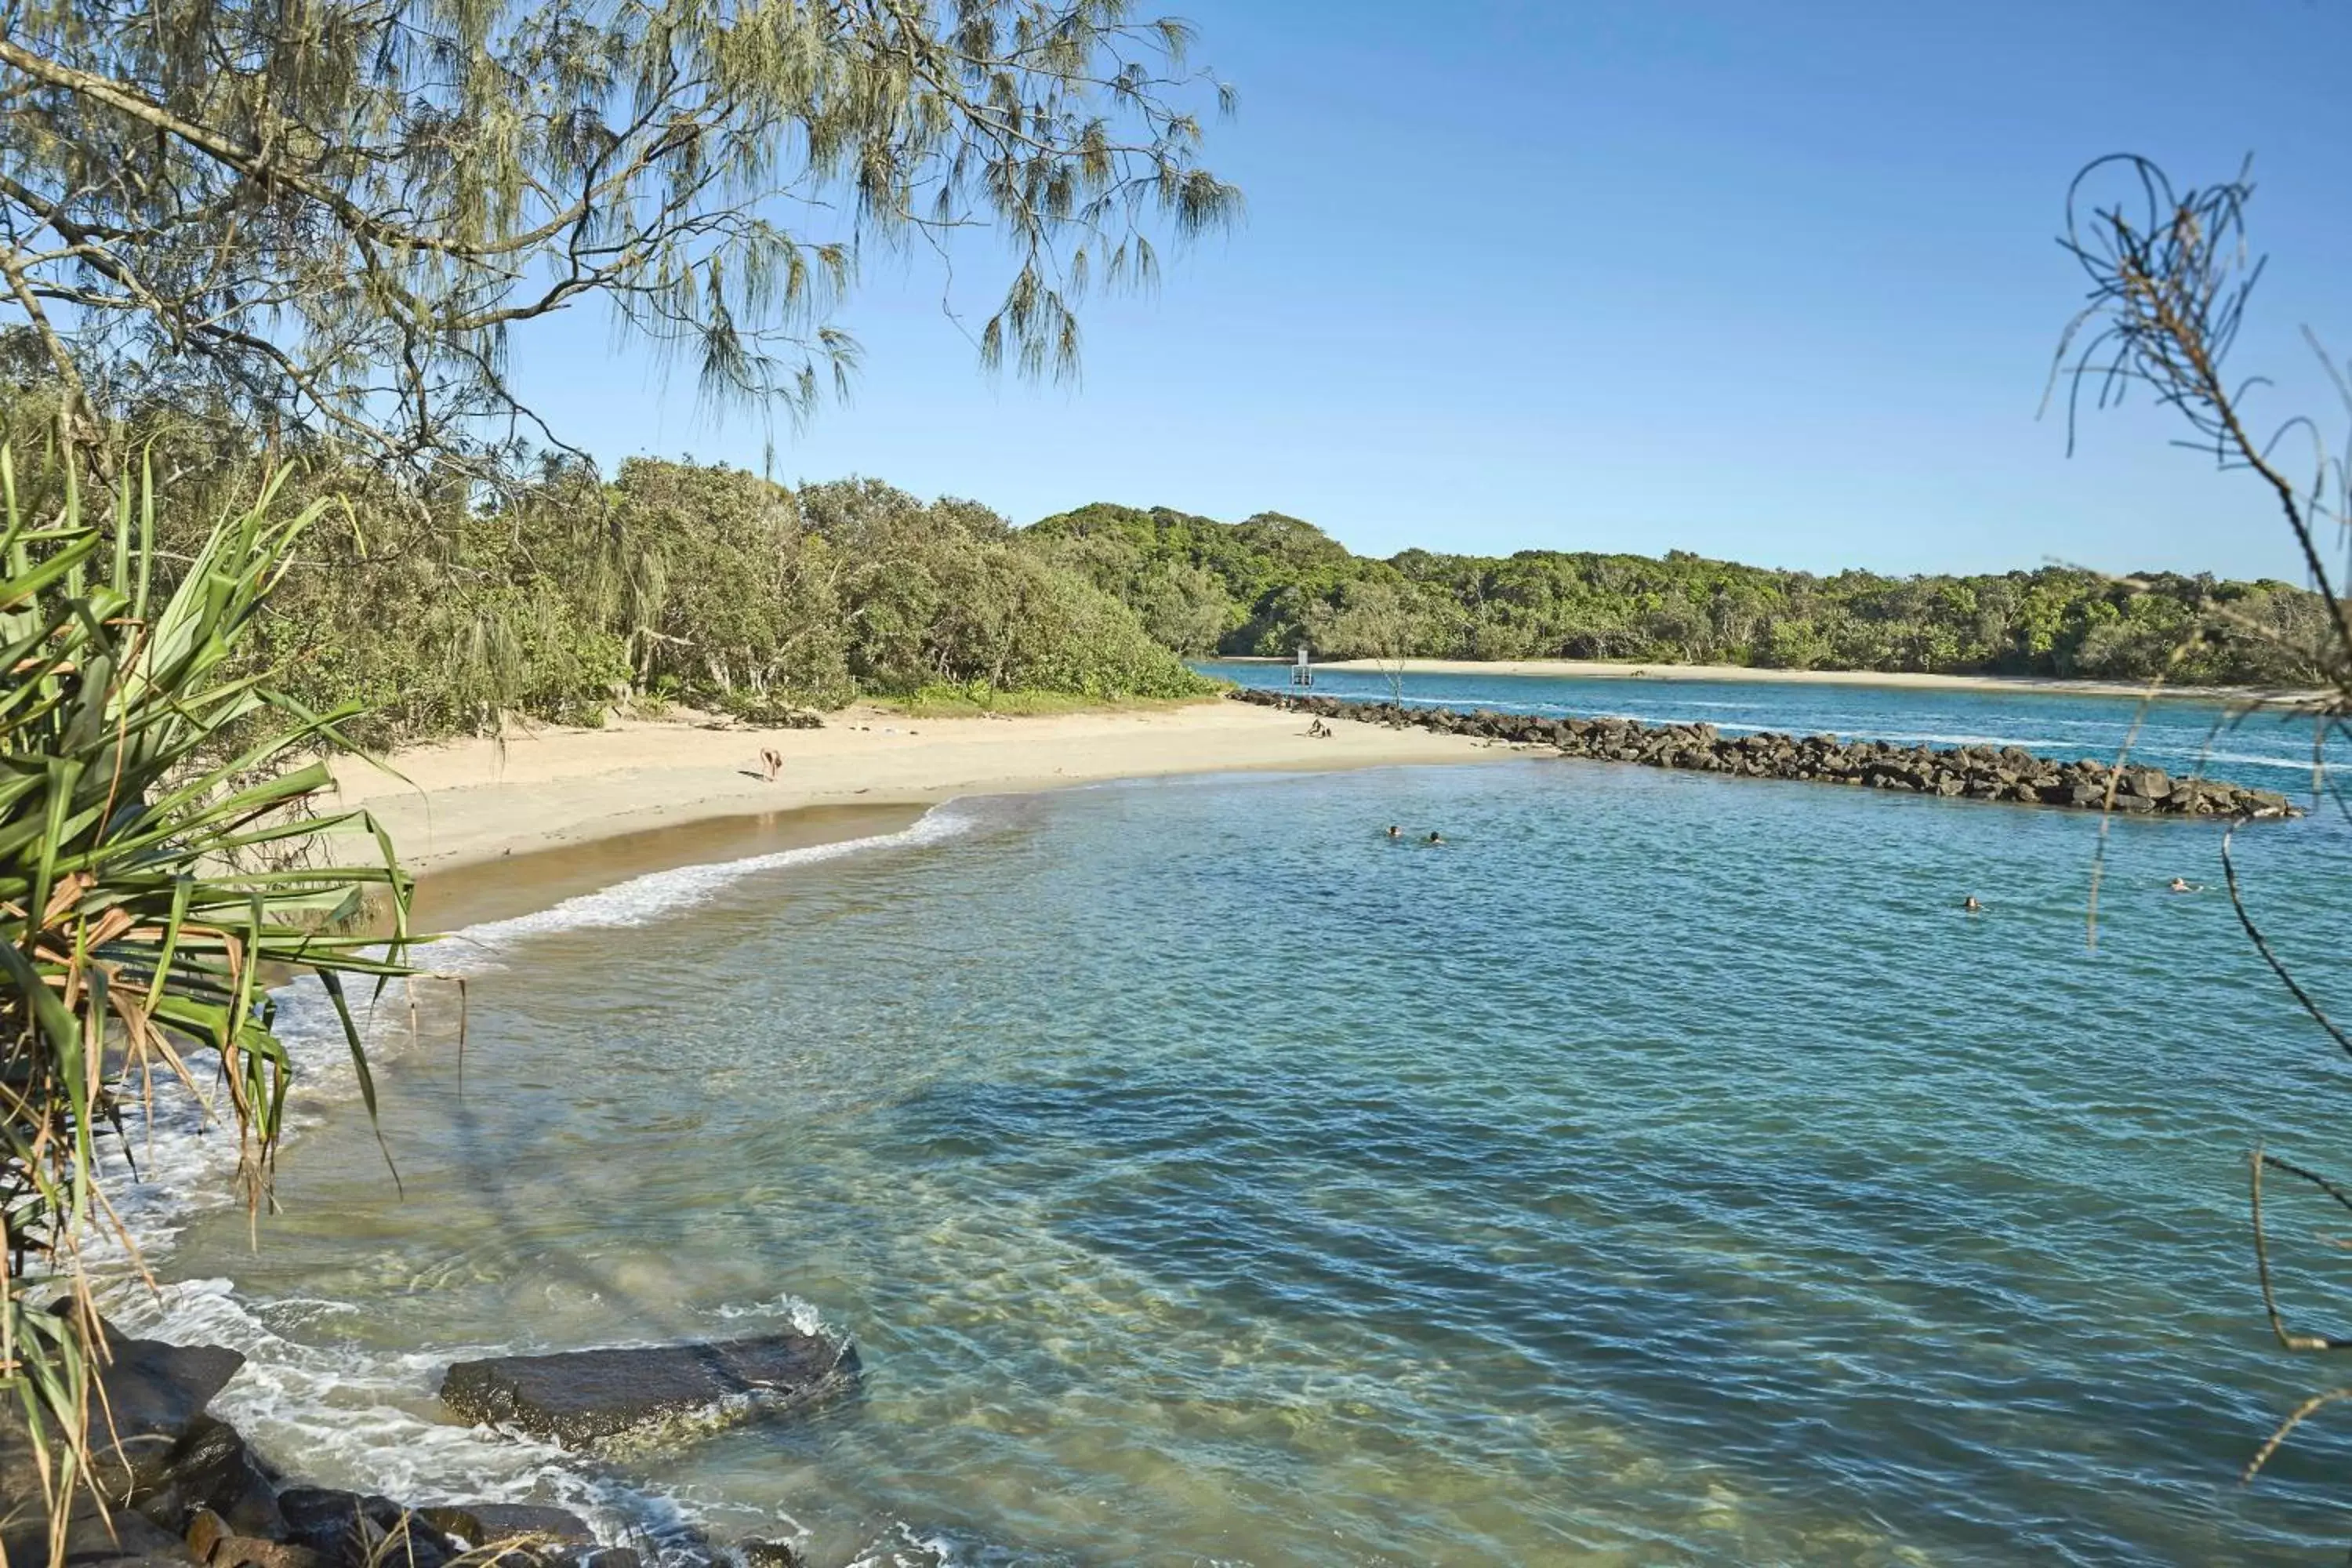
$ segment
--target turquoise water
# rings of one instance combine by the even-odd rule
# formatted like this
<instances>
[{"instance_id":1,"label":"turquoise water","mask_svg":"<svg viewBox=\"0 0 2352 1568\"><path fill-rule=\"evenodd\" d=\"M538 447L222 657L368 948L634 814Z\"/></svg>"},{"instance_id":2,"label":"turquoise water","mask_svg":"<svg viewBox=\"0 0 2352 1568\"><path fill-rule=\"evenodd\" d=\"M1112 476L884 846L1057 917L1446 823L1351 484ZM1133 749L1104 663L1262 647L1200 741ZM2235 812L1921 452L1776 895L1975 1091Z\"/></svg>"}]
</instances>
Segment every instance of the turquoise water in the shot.
<instances>
[{"instance_id":1,"label":"turquoise water","mask_svg":"<svg viewBox=\"0 0 2352 1568\"><path fill-rule=\"evenodd\" d=\"M609 1527L797 1534L816 1563L2306 1563L2341 1556L2352 1422L2317 1421L2252 1489L2235 1478L2276 1419L2332 1374L2269 1341L2248 1247L2243 1161L2256 1142L2343 1173L2347 1064L2266 978L2221 894L2168 895L2171 876L2218 882L2216 824L2123 820L2107 837L2096 951L2084 939L2097 817L1516 756L1479 765L1177 780L950 806L913 840L827 860L625 887L596 906L480 934L463 1076L435 1016L383 1076L404 1198L347 1110L296 1138L257 1251L236 1214L187 1215L152 1322L234 1339L255 1353L232 1409L280 1459L315 1477L403 1492L585 1498ZM810 1420L581 1458L447 1426L430 1391L462 1354L737 1332L790 1318L855 1332L868 1370L866 1395ZM1737 687L1717 722L2113 746L2129 708L2077 700ZM2323 815L2241 833L2248 887L2324 998L2334 993L2352 835ZM2282 1192L2273 1221L2297 1318L2341 1329L2330 1215ZM2271 727L2233 735L2228 769L2285 784L2297 737ZM1718 700L1681 687L1611 692L1618 711ZM2153 744L2194 745L2210 716L2165 710ZM1584 694L1487 679L1478 690L1537 704ZM1388 822L1452 840L1437 849L1384 840Z\"/></svg>"}]
</instances>

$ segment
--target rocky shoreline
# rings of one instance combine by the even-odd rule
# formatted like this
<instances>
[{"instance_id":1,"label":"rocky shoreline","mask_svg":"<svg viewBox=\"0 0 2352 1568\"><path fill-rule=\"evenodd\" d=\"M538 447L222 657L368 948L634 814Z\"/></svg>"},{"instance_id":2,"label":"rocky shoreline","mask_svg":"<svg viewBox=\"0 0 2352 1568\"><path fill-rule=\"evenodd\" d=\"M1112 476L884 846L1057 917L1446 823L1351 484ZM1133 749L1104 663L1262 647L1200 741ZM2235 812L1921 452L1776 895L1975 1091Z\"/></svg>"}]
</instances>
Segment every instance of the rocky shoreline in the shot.
<instances>
[{"instance_id":1,"label":"rocky shoreline","mask_svg":"<svg viewBox=\"0 0 2352 1568\"><path fill-rule=\"evenodd\" d=\"M1244 688L1228 694L1234 700L1328 719L1405 727L1556 750L1562 756L1750 777L1854 785L1952 798L2123 813L2241 818L2283 818L2301 815L2284 795L2201 778L2176 778L2160 769L2046 758L2016 748L1984 745L1937 748L1761 731L1727 738L1707 723L1653 725L1618 718L1563 718L1419 707Z\"/></svg>"},{"instance_id":2,"label":"rocky shoreline","mask_svg":"<svg viewBox=\"0 0 2352 1568\"><path fill-rule=\"evenodd\" d=\"M562 1508L499 1502L409 1506L383 1496L305 1485L289 1479L207 1407L245 1363L237 1351L128 1338L107 1328L106 1413L91 1415L92 1486L75 1489L67 1521L64 1563L71 1568L644 1568L639 1549L601 1542L588 1521ZM443 1388L454 1413L569 1441L690 1420L705 1426L790 1411L856 1390L858 1361L848 1343L789 1332L720 1343L596 1351L458 1363ZM12 1568L39 1568L50 1556L38 1458L14 1406L0 1414L0 1547ZM699 1538L663 1542L665 1561L739 1568L800 1568L801 1558L788 1542L750 1540L721 1546Z\"/></svg>"}]
</instances>

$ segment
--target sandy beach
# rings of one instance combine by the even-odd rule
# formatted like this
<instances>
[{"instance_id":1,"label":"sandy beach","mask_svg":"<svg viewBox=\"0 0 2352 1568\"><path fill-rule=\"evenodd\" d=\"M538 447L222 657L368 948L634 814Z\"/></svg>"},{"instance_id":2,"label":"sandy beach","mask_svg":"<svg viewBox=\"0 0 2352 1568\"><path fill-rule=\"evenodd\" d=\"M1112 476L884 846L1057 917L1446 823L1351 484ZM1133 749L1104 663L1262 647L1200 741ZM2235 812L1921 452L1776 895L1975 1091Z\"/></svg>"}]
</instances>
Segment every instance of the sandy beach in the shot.
<instances>
[{"instance_id":1,"label":"sandy beach","mask_svg":"<svg viewBox=\"0 0 2352 1568\"><path fill-rule=\"evenodd\" d=\"M1476 660L1414 658L1401 661L1405 673L1538 676L1573 679L1864 687L1976 692L2013 691L2137 699L2152 694L2147 683L2065 679L2050 678L1780 668L1702 664L1641 664L1568 659ZM2290 700L2301 694L2182 685L2156 688L2152 693L2159 698L2244 703L2262 698ZM1355 659L1321 663L1317 668L1376 672L1397 668L1388 660ZM1250 660L1254 662L1285 663L1281 660Z\"/></svg>"},{"instance_id":2,"label":"sandy beach","mask_svg":"<svg viewBox=\"0 0 2352 1568\"><path fill-rule=\"evenodd\" d=\"M513 912L665 866L746 856L802 844L894 830L929 805L959 795L1028 792L1121 778L1245 770L1328 770L1401 763L1466 761L1507 752L1461 737L1348 723L1328 739L1310 739L1299 716L1213 700L1178 708L1039 717L916 720L858 708L830 716L822 730L774 730L617 720L604 730L549 728L400 750L380 766L352 756L334 761L339 804L367 808L390 833L405 867L426 879L419 920L436 925ZM772 783L761 763L767 750L782 759Z\"/></svg>"}]
</instances>

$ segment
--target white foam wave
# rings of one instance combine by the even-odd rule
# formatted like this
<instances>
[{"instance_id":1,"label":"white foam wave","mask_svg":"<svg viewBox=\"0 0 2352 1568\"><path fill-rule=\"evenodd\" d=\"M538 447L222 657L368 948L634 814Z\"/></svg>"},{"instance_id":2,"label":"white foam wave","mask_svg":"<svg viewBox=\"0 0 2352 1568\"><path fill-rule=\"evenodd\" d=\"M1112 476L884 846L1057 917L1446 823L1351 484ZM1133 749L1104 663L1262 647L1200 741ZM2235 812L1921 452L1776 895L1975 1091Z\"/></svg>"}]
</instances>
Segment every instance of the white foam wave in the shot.
<instances>
[{"instance_id":1,"label":"white foam wave","mask_svg":"<svg viewBox=\"0 0 2352 1568\"><path fill-rule=\"evenodd\" d=\"M2313 765L2308 750L2299 756L2270 756L2221 752L2193 752L2184 749L2179 754L2187 757L2194 757L2206 763L2219 763L2234 765L2257 766L2310 774ZM2340 757L2331 756L2329 762L2331 768L2341 766Z\"/></svg>"},{"instance_id":2,"label":"white foam wave","mask_svg":"<svg viewBox=\"0 0 2352 1568\"><path fill-rule=\"evenodd\" d=\"M519 942L570 930L642 927L698 903L750 876L873 851L921 846L967 832L977 819L951 804L935 808L902 831L648 873L523 916L473 926L412 951L411 961L438 978L478 973L499 967ZM158 1074L149 1100L126 1118L127 1132L110 1192L132 1242L151 1263L193 1211L235 1200L238 1150L223 1094L215 1085L195 1092ZM317 980L306 976L271 992L276 1032L291 1060L298 1094L289 1103L289 1136L359 1094L361 1080L331 999ZM379 992L346 987L373 1068L395 1059L419 1039L418 1012L448 1005L434 980L422 980L414 990L404 982L391 982ZM130 1181L128 1163L135 1163L140 1179Z\"/></svg>"},{"instance_id":3,"label":"white foam wave","mask_svg":"<svg viewBox=\"0 0 2352 1568\"><path fill-rule=\"evenodd\" d=\"M780 1323L803 1335L837 1337L837 1331L825 1322L815 1304L788 1293L766 1301L748 1304L724 1304L710 1310L708 1315L726 1322L748 1320L767 1323Z\"/></svg>"},{"instance_id":4,"label":"white foam wave","mask_svg":"<svg viewBox=\"0 0 2352 1568\"><path fill-rule=\"evenodd\" d=\"M950 805L932 808L912 826L895 833L803 847L730 861L689 865L647 874L562 901L541 911L474 926L417 951L418 963L442 970L531 936L583 929L640 927L706 900L730 885L759 873L883 849L914 847L954 837L972 826L971 815Z\"/></svg>"},{"instance_id":5,"label":"white foam wave","mask_svg":"<svg viewBox=\"0 0 2352 1568\"><path fill-rule=\"evenodd\" d=\"M2012 747L2036 752L2053 749L2087 749L2092 742L2059 739L1942 732L1890 732L1870 738L1902 744Z\"/></svg>"},{"instance_id":6,"label":"white foam wave","mask_svg":"<svg viewBox=\"0 0 2352 1568\"><path fill-rule=\"evenodd\" d=\"M181 1342L226 1345L247 1355L247 1363L211 1406L269 1457L295 1468L301 1480L391 1496L415 1506L470 1501L533 1502L569 1508L587 1520L606 1542L677 1542L688 1536L692 1523L678 1500L584 1470L562 1448L522 1434L455 1425L432 1417L439 1379L450 1360L496 1352L497 1347L389 1355L354 1346L310 1344L283 1337L236 1295L231 1280L215 1279L175 1282L155 1292L124 1288L110 1295L109 1314L129 1332ZM297 1316L317 1303L283 1303L268 1310Z\"/></svg>"},{"instance_id":7,"label":"white foam wave","mask_svg":"<svg viewBox=\"0 0 2352 1568\"><path fill-rule=\"evenodd\" d=\"M984 1559L982 1551L977 1547L968 1548L943 1532L927 1532L905 1521L894 1521L883 1536L853 1558L846 1568L975 1568Z\"/></svg>"},{"instance_id":8,"label":"white foam wave","mask_svg":"<svg viewBox=\"0 0 2352 1568\"><path fill-rule=\"evenodd\" d=\"M399 1355L305 1344L277 1333L221 1279L181 1281L152 1290L137 1279L121 1241L110 1234L89 1246L109 1313L128 1331L184 1343L223 1343L246 1352L247 1363L215 1406L265 1451L292 1464L302 1478L421 1502L471 1500L551 1502L582 1512L607 1540L656 1544L686 1535L689 1520L677 1500L583 1474L557 1447L530 1439L453 1426L433 1416L438 1376L453 1358L511 1352L511 1345ZM131 1245L151 1268L194 1215L237 1201L238 1146L218 1083L192 1088L159 1076L127 1117L122 1142L105 1146L111 1199ZM933 843L970 829L977 818L950 804L898 832L650 873L522 917L477 925L415 951L419 965L446 976L496 969L520 942L562 931L643 926L692 906L751 875L867 852ZM276 1033L287 1047L298 1087L285 1130L288 1138L358 1096L359 1077L331 997L314 978L272 991ZM436 1001L423 981L415 998L402 983L351 998L372 1065L382 1066L422 1037L411 1006ZM719 1320L781 1320L807 1334L828 1331L813 1305L791 1296L712 1312ZM294 1299L266 1309L290 1326L352 1310L349 1303Z\"/></svg>"}]
</instances>

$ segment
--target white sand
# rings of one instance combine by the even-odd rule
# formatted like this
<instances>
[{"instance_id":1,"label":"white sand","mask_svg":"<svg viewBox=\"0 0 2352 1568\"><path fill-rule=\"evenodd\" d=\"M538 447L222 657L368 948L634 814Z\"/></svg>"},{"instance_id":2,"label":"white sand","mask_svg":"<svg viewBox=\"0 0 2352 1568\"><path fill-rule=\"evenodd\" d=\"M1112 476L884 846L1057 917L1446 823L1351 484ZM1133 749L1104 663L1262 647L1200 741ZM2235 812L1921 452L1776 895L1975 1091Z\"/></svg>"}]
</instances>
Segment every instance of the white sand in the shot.
<instances>
[{"instance_id":1,"label":"white sand","mask_svg":"<svg viewBox=\"0 0 2352 1568\"><path fill-rule=\"evenodd\" d=\"M1395 763L1461 761L1508 753L1488 743L1423 731L1342 722L1330 739L1307 739L1303 716L1218 700L1183 708L1031 718L915 720L859 710L830 716L824 730L770 731L621 721L605 730L540 729L499 740L476 739L404 750L386 760L396 778L355 757L334 762L341 804L366 806L389 831L406 868L435 871L656 827L819 805L936 802L961 795L1030 792L1108 779L1239 770L1327 770ZM761 777L761 752L772 748L783 760L775 783Z\"/></svg>"}]
</instances>

